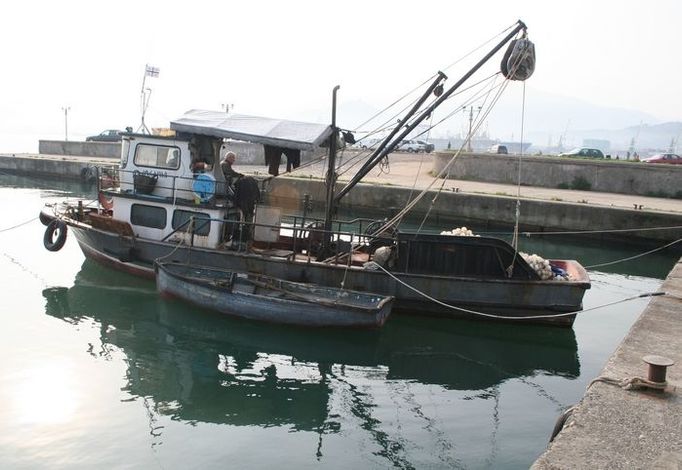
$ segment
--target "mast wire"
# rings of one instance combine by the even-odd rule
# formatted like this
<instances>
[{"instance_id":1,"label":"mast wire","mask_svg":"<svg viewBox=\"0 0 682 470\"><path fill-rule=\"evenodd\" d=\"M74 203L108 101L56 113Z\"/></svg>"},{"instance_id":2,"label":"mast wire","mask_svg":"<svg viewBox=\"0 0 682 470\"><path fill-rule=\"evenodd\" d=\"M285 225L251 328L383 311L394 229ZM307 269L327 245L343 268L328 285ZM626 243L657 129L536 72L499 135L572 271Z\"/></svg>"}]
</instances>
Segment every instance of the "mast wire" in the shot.
<instances>
[{"instance_id":1,"label":"mast wire","mask_svg":"<svg viewBox=\"0 0 682 470\"><path fill-rule=\"evenodd\" d=\"M355 133L361 128L392 107L396 104L401 101L421 87L433 80L437 74L433 74L423 82L378 112L362 123L357 126L354 130ZM493 36L481 44L447 66L442 71L446 71L487 45L491 42L503 35L516 26L516 22L499 33Z\"/></svg>"}]
</instances>

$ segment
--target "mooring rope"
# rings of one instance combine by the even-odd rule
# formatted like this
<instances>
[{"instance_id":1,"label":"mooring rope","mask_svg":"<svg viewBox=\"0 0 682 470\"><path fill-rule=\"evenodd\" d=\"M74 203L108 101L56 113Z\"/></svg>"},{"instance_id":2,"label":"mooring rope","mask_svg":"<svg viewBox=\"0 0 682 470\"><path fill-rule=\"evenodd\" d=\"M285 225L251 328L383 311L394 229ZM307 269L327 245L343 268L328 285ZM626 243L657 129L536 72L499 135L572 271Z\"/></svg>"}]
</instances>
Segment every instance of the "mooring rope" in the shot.
<instances>
[{"instance_id":1,"label":"mooring rope","mask_svg":"<svg viewBox=\"0 0 682 470\"><path fill-rule=\"evenodd\" d=\"M31 219L27 221L26 221L14 226L3 229L0 230L0 234L1 233L15 229L28 224L32 222L37 219L39 218L37 217L35 217Z\"/></svg>"},{"instance_id":2,"label":"mooring rope","mask_svg":"<svg viewBox=\"0 0 682 470\"><path fill-rule=\"evenodd\" d=\"M521 232L521 234L527 237L535 236L552 235L598 234L615 233L636 232L645 231L668 230L682 229L682 226L664 226L660 227L650 227L626 229L593 230L574 231L534 232ZM490 233L500 233L498 232L487 232Z\"/></svg>"},{"instance_id":3,"label":"mooring rope","mask_svg":"<svg viewBox=\"0 0 682 470\"><path fill-rule=\"evenodd\" d=\"M605 376L599 376L591 381L585 390L589 390L595 383L600 382L615 385L626 390L632 390L638 388L649 388L657 390L664 390L667 385L665 382L660 383L658 382L654 382L645 378L639 377L634 377L621 379Z\"/></svg>"},{"instance_id":4,"label":"mooring rope","mask_svg":"<svg viewBox=\"0 0 682 470\"><path fill-rule=\"evenodd\" d=\"M655 252L660 251L668 247L678 243L682 241L682 238L672 242L661 247L656 248L640 254L625 258L616 260L609 262L587 266L584 268L593 268L607 266L639 258Z\"/></svg>"},{"instance_id":5,"label":"mooring rope","mask_svg":"<svg viewBox=\"0 0 682 470\"><path fill-rule=\"evenodd\" d=\"M483 317L507 320L524 320L547 319L571 316L591 311L637 299L642 298L667 295L667 292L652 292L640 294L589 308L570 312L566 312L549 315L536 315L519 317L497 314L491 314L455 306L439 300L429 295L400 279L375 262L370 262L390 277L404 286L431 301L447 308Z\"/></svg>"}]
</instances>

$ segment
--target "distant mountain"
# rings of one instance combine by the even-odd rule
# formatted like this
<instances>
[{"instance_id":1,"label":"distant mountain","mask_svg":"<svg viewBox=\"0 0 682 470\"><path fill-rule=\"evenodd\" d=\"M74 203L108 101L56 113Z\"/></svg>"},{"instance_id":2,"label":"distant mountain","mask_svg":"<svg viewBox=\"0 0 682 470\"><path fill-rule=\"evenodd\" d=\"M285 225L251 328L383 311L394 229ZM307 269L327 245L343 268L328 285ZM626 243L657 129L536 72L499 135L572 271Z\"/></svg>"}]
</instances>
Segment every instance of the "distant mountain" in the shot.
<instances>
[{"instance_id":1,"label":"distant mountain","mask_svg":"<svg viewBox=\"0 0 682 470\"><path fill-rule=\"evenodd\" d=\"M525 128L529 133L538 132L554 135L556 139L568 129L568 134L578 129L621 129L625 127L638 125L642 122L655 125L661 121L654 116L638 110L601 106L575 98L534 90L529 87L526 92L525 115ZM491 114L489 121L490 133L508 134L513 131L518 137L520 130L519 122L521 114L522 95L520 87L515 87L504 95Z\"/></svg>"},{"instance_id":2,"label":"distant mountain","mask_svg":"<svg viewBox=\"0 0 682 470\"><path fill-rule=\"evenodd\" d=\"M682 135L682 122L669 122L665 123L650 125L645 123L637 126L630 126L625 128L613 130L611 129L597 129L577 131L574 134L575 140L581 141L585 139L604 139L610 141L610 149L613 151L624 151L629 150L634 138L634 148L638 153L657 151L665 151L669 149L673 140L675 140L676 151L679 152L681 148L679 140Z\"/></svg>"},{"instance_id":3,"label":"distant mountain","mask_svg":"<svg viewBox=\"0 0 682 470\"><path fill-rule=\"evenodd\" d=\"M524 142L532 142L534 150L557 146L560 140L565 148L582 146L584 139L610 140L610 149L627 150L634 137L636 149L667 149L673 138L680 139L682 126L680 122L662 122L654 116L638 110L601 106L578 99L536 90L529 87L526 93L524 135ZM498 141L519 141L521 132L521 87L514 87L503 96L491 113L482 128L487 138ZM354 129L381 110L380 106L358 99L339 102L337 113L337 122L341 128ZM466 113L455 113L452 118L431 131L430 139L445 139L463 135L469 127ZM329 109L321 110L309 110L297 113L300 119L318 122L329 122ZM362 126L361 130L370 130L381 123L392 120L399 107L393 112L387 112L369 125Z\"/></svg>"}]
</instances>

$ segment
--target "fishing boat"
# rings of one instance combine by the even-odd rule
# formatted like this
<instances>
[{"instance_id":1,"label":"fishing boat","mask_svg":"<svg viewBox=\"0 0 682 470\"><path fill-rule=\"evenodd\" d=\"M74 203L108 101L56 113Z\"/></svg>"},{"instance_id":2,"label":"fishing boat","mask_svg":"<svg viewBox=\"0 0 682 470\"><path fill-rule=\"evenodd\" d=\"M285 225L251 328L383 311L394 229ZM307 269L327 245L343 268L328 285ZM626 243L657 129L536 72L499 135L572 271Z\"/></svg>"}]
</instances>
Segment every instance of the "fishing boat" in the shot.
<instances>
[{"instance_id":1,"label":"fishing boat","mask_svg":"<svg viewBox=\"0 0 682 470\"><path fill-rule=\"evenodd\" d=\"M519 21L479 62L447 90L443 87L447 76L440 71L391 132L375 148L355 175L342 188L337 188L337 151L340 141L354 139L336 126L336 86L332 94L331 125L326 125L193 109L169 124L175 135L165 136L123 133L121 163L114 178L99 187L99 202L95 208L83 202L49 206L42 210L41 219L47 226L43 244L54 252L63 246L67 228L73 233L86 257L117 269L152 279L155 259L182 262L234 272L258 273L293 282L311 283L323 287L337 287L395 297L395 309L415 314L571 325L591 282L584 268L576 260L547 260L550 267L563 275L544 279L524 260L514 245L494 237L468 237L404 230L397 221L338 220L338 210L345 196L487 61L507 45L501 67L504 76L514 80L518 68L513 58L519 44L528 44L525 24ZM260 192L268 189L251 178L238 178L233 186L225 178L218 164L228 138L263 146L266 158L300 158L302 151L324 152L328 155L322 218L312 217L305 202L291 214L278 207L259 203ZM529 54L525 48L519 62Z\"/></svg>"},{"instance_id":2,"label":"fishing boat","mask_svg":"<svg viewBox=\"0 0 682 470\"><path fill-rule=\"evenodd\" d=\"M242 273L188 264L157 262L155 266L157 289L162 295L178 298L198 306L230 315L249 319L302 326L323 327L381 327L390 314L394 297L288 281L259 274Z\"/></svg>"}]
</instances>

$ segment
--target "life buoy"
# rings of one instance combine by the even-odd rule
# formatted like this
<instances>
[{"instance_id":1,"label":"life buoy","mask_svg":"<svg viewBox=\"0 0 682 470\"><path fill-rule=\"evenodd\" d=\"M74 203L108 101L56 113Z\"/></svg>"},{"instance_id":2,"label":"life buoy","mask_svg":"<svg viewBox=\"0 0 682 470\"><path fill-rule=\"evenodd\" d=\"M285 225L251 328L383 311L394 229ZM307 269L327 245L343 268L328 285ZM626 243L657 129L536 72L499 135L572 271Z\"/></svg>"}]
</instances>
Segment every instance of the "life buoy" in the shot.
<instances>
[{"instance_id":1,"label":"life buoy","mask_svg":"<svg viewBox=\"0 0 682 470\"><path fill-rule=\"evenodd\" d=\"M60 250L65 244L67 232L67 225L61 220L55 219L47 225L43 240L45 248L49 251L55 252Z\"/></svg>"}]
</instances>

